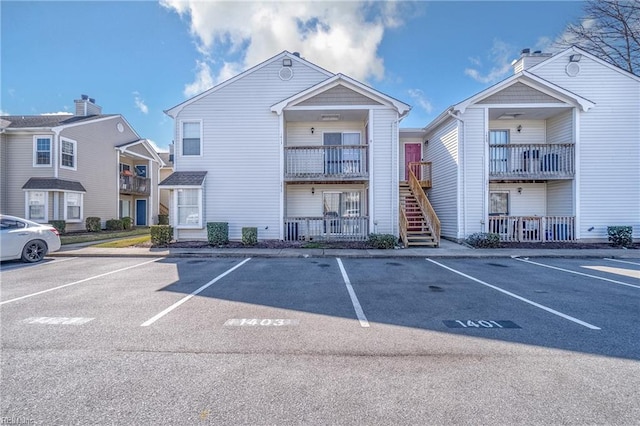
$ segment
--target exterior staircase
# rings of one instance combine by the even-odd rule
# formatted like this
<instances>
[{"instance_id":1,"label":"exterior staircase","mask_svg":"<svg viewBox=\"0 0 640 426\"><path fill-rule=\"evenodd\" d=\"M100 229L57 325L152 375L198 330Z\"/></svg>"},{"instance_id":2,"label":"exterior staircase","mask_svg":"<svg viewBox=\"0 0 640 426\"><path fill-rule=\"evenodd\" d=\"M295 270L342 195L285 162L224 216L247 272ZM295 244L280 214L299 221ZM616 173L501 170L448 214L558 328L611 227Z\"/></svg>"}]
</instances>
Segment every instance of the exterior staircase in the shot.
<instances>
[{"instance_id":1,"label":"exterior staircase","mask_svg":"<svg viewBox=\"0 0 640 426\"><path fill-rule=\"evenodd\" d=\"M412 247L424 246L435 247L439 246L439 237L434 234L433 230L429 224L429 220L425 215L415 194L408 182L401 182L399 187L401 218L405 218L406 222L402 228L406 228L402 236L405 246ZM427 196L423 193L424 199Z\"/></svg>"}]
</instances>

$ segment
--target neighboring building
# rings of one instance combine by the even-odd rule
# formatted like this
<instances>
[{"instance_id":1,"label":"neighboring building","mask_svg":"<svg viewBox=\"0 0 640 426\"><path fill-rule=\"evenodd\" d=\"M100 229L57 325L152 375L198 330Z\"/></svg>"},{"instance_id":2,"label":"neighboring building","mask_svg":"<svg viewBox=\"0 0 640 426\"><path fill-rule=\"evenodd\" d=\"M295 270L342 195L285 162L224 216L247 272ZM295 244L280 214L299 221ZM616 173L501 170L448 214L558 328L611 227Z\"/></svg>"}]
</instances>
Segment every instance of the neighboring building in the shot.
<instances>
[{"instance_id":1,"label":"neighboring building","mask_svg":"<svg viewBox=\"0 0 640 426\"><path fill-rule=\"evenodd\" d=\"M158 156L162 159L163 163L159 170L159 182L163 181L173 173L173 152L158 152ZM159 205L158 214L163 215L169 215L169 206L171 203L170 195L170 190L163 189L160 187L158 187L158 193ZM170 147L173 149L173 146Z\"/></svg>"},{"instance_id":2,"label":"neighboring building","mask_svg":"<svg viewBox=\"0 0 640 426\"><path fill-rule=\"evenodd\" d=\"M429 199L441 221L441 233L445 237L459 241L476 232L496 232L505 241L598 241L607 239L607 225L631 225L635 239L640 237L640 78L605 62L578 48L570 48L553 56L524 49L520 59L514 62L515 75L449 108L425 128L425 160L431 162L433 186L429 191Z\"/></svg>"},{"instance_id":3,"label":"neighboring building","mask_svg":"<svg viewBox=\"0 0 640 426\"><path fill-rule=\"evenodd\" d=\"M0 125L0 212L44 223L54 220L65 220L67 231L84 230L86 217L100 217L104 227L105 220L132 216L135 225L144 226L156 223L158 211L158 194L157 185L161 160L147 140L141 138L121 115L104 115L93 100L83 95L81 99L75 101L75 115L2 116Z\"/></svg>"},{"instance_id":4,"label":"neighboring building","mask_svg":"<svg viewBox=\"0 0 640 426\"><path fill-rule=\"evenodd\" d=\"M207 239L207 222L228 222L230 239L240 240L242 227L258 227L258 239L365 239L369 233L387 233L399 235L399 121L411 110L408 105L346 76L329 72L291 53L286 51L166 111L175 121L174 173L159 184L171 192L170 219L176 239Z\"/></svg>"}]
</instances>

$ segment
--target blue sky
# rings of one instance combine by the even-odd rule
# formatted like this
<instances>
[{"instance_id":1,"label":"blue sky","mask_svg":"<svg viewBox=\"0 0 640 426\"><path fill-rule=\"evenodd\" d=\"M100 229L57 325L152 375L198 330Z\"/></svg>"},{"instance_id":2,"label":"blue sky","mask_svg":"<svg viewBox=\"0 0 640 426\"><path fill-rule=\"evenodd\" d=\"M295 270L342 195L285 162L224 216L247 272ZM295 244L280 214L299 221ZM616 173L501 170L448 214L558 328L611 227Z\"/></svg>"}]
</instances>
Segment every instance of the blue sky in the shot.
<instances>
[{"instance_id":1,"label":"blue sky","mask_svg":"<svg viewBox=\"0 0 640 426\"><path fill-rule=\"evenodd\" d=\"M568 24L580 22L584 5L579 1L520 1L324 2L259 2L121 1L15 2L2 0L0 4L1 21L0 110L4 115L74 112L73 100L85 93L96 100L105 113L122 113L139 134L164 149L171 143L173 122L163 111L237 73L285 50L300 52L303 57L333 72L347 74L413 106L410 115L401 123L401 127L423 127L448 107L507 77L512 73L510 65L523 48L552 52L552 42L562 36Z\"/></svg>"}]
</instances>

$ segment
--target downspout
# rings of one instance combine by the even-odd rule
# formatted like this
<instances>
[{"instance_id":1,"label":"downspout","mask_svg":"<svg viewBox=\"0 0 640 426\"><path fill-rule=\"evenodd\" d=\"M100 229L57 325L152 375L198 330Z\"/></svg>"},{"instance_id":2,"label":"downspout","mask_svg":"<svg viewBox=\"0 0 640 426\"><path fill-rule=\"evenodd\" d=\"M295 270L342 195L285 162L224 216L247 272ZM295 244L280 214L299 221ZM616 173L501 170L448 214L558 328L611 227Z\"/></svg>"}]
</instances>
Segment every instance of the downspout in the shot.
<instances>
[{"instance_id":1,"label":"downspout","mask_svg":"<svg viewBox=\"0 0 640 426\"><path fill-rule=\"evenodd\" d=\"M284 188L285 190L284 177L284 114L279 114L279 147L280 145L279 160L280 165L279 169L280 171L279 182L280 186L279 203L279 214L280 218L279 223L279 239L284 241L285 215L285 206L284 208L285 199Z\"/></svg>"},{"instance_id":2,"label":"downspout","mask_svg":"<svg viewBox=\"0 0 640 426\"><path fill-rule=\"evenodd\" d=\"M55 127L51 129L54 133L54 140L52 145L53 166L54 178L59 178L59 157L58 153L60 138L60 134L63 128Z\"/></svg>"},{"instance_id":3,"label":"downspout","mask_svg":"<svg viewBox=\"0 0 640 426\"><path fill-rule=\"evenodd\" d=\"M461 155L461 159L460 163L463 167L460 167L461 175L460 177L462 181L462 212L463 216L462 220L463 230L462 235L465 239L467 235L467 222L466 201L467 197L466 172L465 168L466 166L465 160L466 160L465 152L466 150L465 146L466 124L464 120L463 120L455 114L454 115L449 109L447 112L448 115L457 120L462 124L462 136L460 139L462 148Z\"/></svg>"}]
</instances>

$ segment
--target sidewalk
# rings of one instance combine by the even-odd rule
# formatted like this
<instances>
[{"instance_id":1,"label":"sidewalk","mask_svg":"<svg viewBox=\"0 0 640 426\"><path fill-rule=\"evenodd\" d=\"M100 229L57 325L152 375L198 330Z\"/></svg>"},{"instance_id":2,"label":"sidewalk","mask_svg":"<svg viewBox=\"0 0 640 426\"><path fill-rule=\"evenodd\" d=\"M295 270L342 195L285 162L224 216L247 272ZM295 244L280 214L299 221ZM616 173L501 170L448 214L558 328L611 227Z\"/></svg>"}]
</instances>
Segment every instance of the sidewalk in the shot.
<instances>
[{"instance_id":1,"label":"sidewalk","mask_svg":"<svg viewBox=\"0 0 640 426\"><path fill-rule=\"evenodd\" d=\"M640 259L640 250L613 249L474 249L446 240L442 240L439 248L416 248L383 250L371 249L366 250L344 249L302 249L298 248L276 249L250 248L139 248L135 247L121 248L99 248L90 246L101 242L65 245L57 252L48 255L54 257L246 257L279 258L333 257L348 258L488 258L528 257L600 258Z\"/></svg>"}]
</instances>

